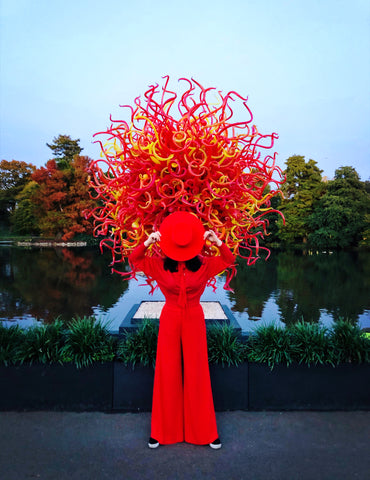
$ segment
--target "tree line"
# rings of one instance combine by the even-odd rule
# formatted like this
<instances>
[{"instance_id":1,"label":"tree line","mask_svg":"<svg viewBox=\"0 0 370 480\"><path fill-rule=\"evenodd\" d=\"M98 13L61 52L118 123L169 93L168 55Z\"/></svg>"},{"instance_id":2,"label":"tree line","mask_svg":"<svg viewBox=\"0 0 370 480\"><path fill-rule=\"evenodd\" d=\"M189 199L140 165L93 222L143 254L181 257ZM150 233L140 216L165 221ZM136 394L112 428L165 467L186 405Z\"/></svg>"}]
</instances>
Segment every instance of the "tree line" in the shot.
<instances>
[{"instance_id":1,"label":"tree line","mask_svg":"<svg viewBox=\"0 0 370 480\"><path fill-rule=\"evenodd\" d=\"M285 221L274 214L270 214L270 233L263 241L265 245L279 244L284 246L301 245L320 250L339 249L362 246L370 246L370 181L363 182L354 168L350 166L343 166L337 169L331 181L322 176L323 172L313 159L306 161L304 156L294 155L287 159L285 171L286 181L282 188L283 196L275 196L271 201L274 208L284 213ZM39 235L45 237L54 237L69 240L79 235L92 235L93 231L92 221L85 218L84 212L96 206L96 200L91 198L89 184L89 167L92 159L81 154L80 139L74 140L68 135L58 135L48 147L53 151L53 158L48 161L45 166L38 168L26 162L1 160L0 165L0 231L3 236L10 233L20 235Z\"/></svg>"},{"instance_id":2,"label":"tree line","mask_svg":"<svg viewBox=\"0 0 370 480\"><path fill-rule=\"evenodd\" d=\"M294 155L287 159L285 172L286 180L282 188L284 197L276 199L276 207L285 215L285 223L280 217L273 227L270 242L274 241L284 245L306 245L317 250L336 249L363 246L370 246L370 181L361 182L359 175L352 166L343 166L335 170L334 178L330 180L322 176L323 171L318 167L317 162L311 159L306 161L304 156Z\"/></svg>"},{"instance_id":3,"label":"tree line","mask_svg":"<svg viewBox=\"0 0 370 480\"><path fill-rule=\"evenodd\" d=\"M90 198L90 194L88 182L88 171L92 159L81 155L82 149L79 145L80 139L73 140L67 135L58 135L49 146L55 156L47 162L45 166L38 168L28 163L15 160L11 161L1 160L0 165L0 212L2 220L2 231L22 235L30 235L59 238L66 241L71 239L79 234L92 235L93 230L91 221L85 218L84 212L94 207L97 203Z\"/></svg>"}]
</instances>

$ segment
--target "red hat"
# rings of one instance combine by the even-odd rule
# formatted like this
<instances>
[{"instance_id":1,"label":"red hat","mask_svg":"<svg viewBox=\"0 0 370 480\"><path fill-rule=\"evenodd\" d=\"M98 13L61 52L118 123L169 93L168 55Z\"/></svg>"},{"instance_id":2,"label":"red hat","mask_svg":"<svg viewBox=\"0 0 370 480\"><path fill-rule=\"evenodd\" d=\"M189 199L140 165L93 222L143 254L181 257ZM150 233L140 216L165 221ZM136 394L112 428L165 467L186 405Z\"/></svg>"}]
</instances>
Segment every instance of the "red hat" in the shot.
<instances>
[{"instance_id":1,"label":"red hat","mask_svg":"<svg viewBox=\"0 0 370 480\"><path fill-rule=\"evenodd\" d=\"M164 254L173 260L182 261L190 260L200 253L204 244L204 228L200 220L193 213L179 211L171 214L165 218L161 225L159 230L161 234L160 246Z\"/></svg>"}]
</instances>

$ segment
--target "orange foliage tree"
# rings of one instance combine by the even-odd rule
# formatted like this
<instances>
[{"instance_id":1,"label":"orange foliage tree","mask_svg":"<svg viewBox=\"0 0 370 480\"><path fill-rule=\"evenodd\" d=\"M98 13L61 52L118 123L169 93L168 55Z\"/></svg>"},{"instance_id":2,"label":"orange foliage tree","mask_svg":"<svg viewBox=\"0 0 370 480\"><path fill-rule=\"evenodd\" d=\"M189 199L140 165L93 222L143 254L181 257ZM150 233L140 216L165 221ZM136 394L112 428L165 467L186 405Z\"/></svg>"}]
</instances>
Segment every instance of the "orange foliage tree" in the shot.
<instances>
[{"instance_id":1,"label":"orange foliage tree","mask_svg":"<svg viewBox=\"0 0 370 480\"><path fill-rule=\"evenodd\" d=\"M88 170L92 160L86 156L75 155L69 163L68 168L61 169L58 165L55 159L48 161L45 167L41 167L34 172L31 179L36 182L38 186L32 198L33 202L38 206L38 224L40 231L43 236L56 236L61 238L66 241L71 239L77 234L92 234L92 223L84 217L84 211L95 207L95 201L90 198L88 180Z\"/></svg>"}]
</instances>

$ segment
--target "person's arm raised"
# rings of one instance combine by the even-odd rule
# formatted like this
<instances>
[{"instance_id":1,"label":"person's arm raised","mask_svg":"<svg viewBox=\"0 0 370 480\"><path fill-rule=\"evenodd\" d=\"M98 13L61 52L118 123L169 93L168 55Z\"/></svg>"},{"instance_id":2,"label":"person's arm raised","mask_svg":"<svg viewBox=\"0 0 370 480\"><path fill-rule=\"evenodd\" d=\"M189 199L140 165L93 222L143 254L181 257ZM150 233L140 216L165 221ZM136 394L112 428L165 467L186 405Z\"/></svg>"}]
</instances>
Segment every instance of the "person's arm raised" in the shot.
<instances>
[{"instance_id":1,"label":"person's arm raised","mask_svg":"<svg viewBox=\"0 0 370 480\"><path fill-rule=\"evenodd\" d=\"M208 263L209 275L212 276L216 275L235 263L235 257L231 251L226 244L221 241L213 230L205 231L204 239L209 241L214 244L218 247L220 252L220 256L210 257L208 259Z\"/></svg>"},{"instance_id":2,"label":"person's arm raised","mask_svg":"<svg viewBox=\"0 0 370 480\"><path fill-rule=\"evenodd\" d=\"M159 231L155 231L157 232L152 232L144 242L145 247L147 248L151 245L155 243L160 241L161 237L161 235Z\"/></svg>"},{"instance_id":3,"label":"person's arm raised","mask_svg":"<svg viewBox=\"0 0 370 480\"><path fill-rule=\"evenodd\" d=\"M149 261L145 262L146 258L145 253L146 249L151 245L159 241L160 241L160 232L152 232L143 243L139 245L133 250L129 256L129 260L132 265L145 271L147 267L149 266L145 264L151 263Z\"/></svg>"}]
</instances>

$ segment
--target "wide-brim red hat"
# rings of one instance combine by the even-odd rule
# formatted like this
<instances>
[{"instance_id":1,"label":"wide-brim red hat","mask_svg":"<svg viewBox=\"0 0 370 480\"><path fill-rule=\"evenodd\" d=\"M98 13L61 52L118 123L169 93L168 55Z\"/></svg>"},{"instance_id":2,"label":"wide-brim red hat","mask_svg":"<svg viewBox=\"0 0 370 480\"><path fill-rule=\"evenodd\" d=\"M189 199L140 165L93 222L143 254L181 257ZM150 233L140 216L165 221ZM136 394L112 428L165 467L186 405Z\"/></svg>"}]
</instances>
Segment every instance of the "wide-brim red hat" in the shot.
<instances>
[{"instance_id":1,"label":"wide-brim red hat","mask_svg":"<svg viewBox=\"0 0 370 480\"><path fill-rule=\"evenodd\" d=\"M161 234L160 247L164 254L171 259L178 261L185 261L193 258L200 253L204 245L204 228L200 220L192 213L179 211L171 214L165 218L161 225L159 230Z\"/></svg>"}]
</instances>

